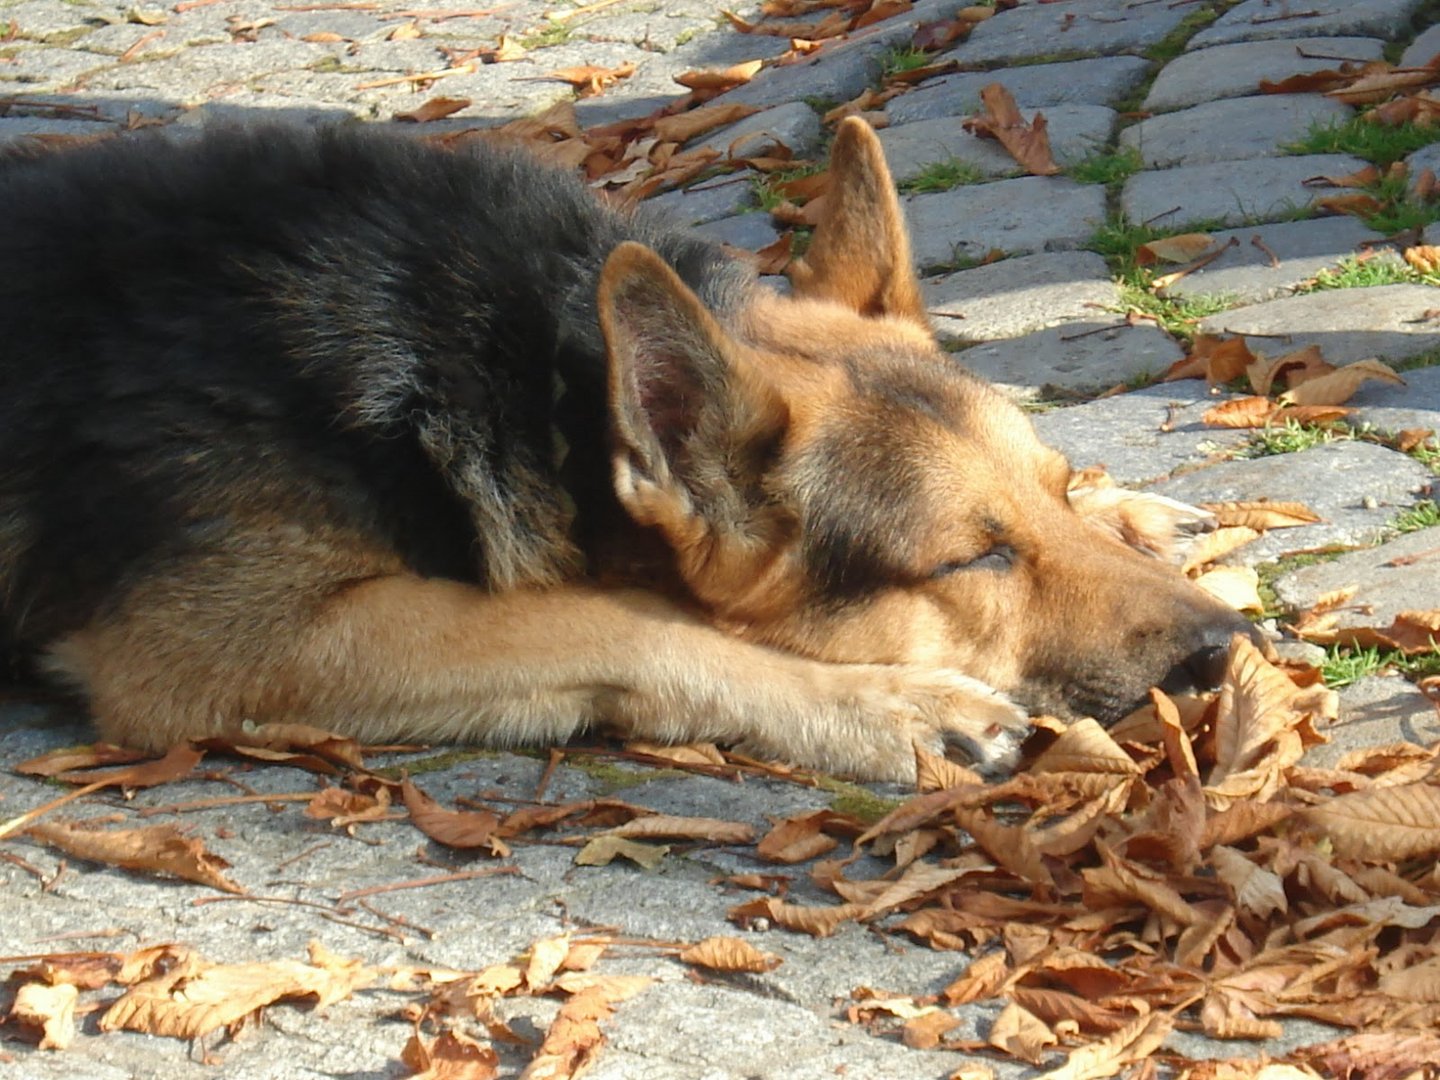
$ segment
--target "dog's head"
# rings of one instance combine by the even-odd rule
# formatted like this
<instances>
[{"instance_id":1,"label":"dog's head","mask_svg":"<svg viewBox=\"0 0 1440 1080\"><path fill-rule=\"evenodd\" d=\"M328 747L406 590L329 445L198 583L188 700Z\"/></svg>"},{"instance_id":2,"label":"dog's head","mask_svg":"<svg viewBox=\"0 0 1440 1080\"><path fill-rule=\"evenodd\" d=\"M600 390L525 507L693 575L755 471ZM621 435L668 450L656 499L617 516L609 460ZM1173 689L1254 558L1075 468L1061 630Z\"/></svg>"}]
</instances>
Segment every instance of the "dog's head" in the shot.
<instances>
[{"instance_id":1,"label":"dog's head","mask_svg":"<svg viewBox=\"0 0 1440 1080\"><path fill-rule=\"evenodd\" d=\"M1067 494L1071 468L1062 455L1041 443L1022 411L939 349L928 326L898 200L877 139L862 120L844 122L834 144L826 212L804 261L792 268L794 297L761 296L723 325L655 254L635 243L616 249L601 276L600 313L610 355L609 387L616 493L634 520L663 534L686 585L715 621L744 637L828 661L921 664L958 670L1006 691L1036 710L1114 719L1178 669L1208 682L1231 634L1246 624L1168 567L1077 512Z\"/></svg>"}]
</instances>

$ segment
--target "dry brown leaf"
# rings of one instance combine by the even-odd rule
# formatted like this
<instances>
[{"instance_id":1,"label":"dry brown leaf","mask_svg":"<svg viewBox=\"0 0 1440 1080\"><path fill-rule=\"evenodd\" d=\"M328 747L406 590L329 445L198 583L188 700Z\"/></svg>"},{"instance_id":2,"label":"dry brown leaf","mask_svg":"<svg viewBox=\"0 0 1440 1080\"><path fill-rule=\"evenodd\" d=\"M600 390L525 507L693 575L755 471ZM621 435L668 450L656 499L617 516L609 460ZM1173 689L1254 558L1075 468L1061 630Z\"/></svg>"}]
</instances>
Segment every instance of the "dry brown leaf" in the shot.
<instances>
[{"instance_id":1,"label":"dry brown leaf","mask_svg":"<svg viewBox=\"0 0 1440 1080\"><path fill-rule=\"evenodd\" d=\"M588 97L598 95L605 89L619 81L627 78L636 71L638 65L634 62L625 62L613 68L606 68L595 65L582 65L554 70L546 73L544 78L555 79L567 83L576 88L580 97Z\"/></svg>"},{"instance_id":2,"label":"dry brown leaf","mask_svg":"<svg viewBox=\"0 0 1440 1080\"><path fill-rule=\"evenodd\" d=\"M533 942L529 950L529 958L525 972L525 983L533 993L538 993L548 986L567 958L571 949L571 936L567 933Z\"/></svg>"},{"instance_id":3,"label":"dry brown leaf","mask_svg":"<svg viewBox=\"0 0 1440 1080\"><path fill-rule=\"evenodd\" d=\"M1057 1045L1058 1039L1054 1032L1040 1019L1012 1001L1008 1003L992 1023L987 1039L989 1044L1007 1054L1033 1064L1039 1064L1049 1047Z\"/></svg>"},{"instance_id":4,"label":"dry brown leaf","mask_svg":"<svg viewBox=\"0 0 1440 1080\"><path fill-rule=\"evenodd\" d=\"M447 1031L428 1042L417 1032L412 1035L401 1051L401 1060L411 1071L412 1080L495 1080L499 1075L499 1056L493 1047L457 1031Z\"/></svg>"},{"instance_id":5,"label":"dry brown leaf","mask_svg":"<svg viewBox=\"0 0 1440 1080\"><path fill-rule=\"evenodd\" d=\"M587 981L563 1005L551 1024L537 1053L520 1075L519 1080L569 1080L582 1074L594 1061L604 1041L598 1022L611 1016L614 1004L651 982L644 978L639 986L594 976L581 976Z\"/></svg>"},{"instance_id":6,"label":"dry brown leaf","mask_svg":"<svg viewBox=\"0 0 1440 1080\"><path fill-rule=\"evenodd\" d=\"M1406 262L1419 273L1432 275L1440 273L1440 246L1434 245L1417 245L1405 249L1403 255Z\"/></svg>"},{"instance_id":7,"label":"dry brown leaf","mask_svg":"<svg viewBox=\"0 0 1440 1080\"><path fill-rule=\"evenodd\" d=\"M136 984L111 1006L100 1021L101 1031L128 1030L185 1039L201 1038L216 1030L232 1026L259 1009L281 1000L313 996L319 1010L375 980L373 971L358 964L349 973L292 960L210 966L193 955L173 968Z\"/></svg>"},{"instance_id":8,"label":"dry brown leaf","mask_svg":"<svg viewBox=\"0 0 1440 1080\"><path fill-rule=\"evenodd\" d=\"M1319 1069L1326 1076L1397 1080L1404 1077L1422 1076L1440 1060L1440 1031L1373 1031L1353 1034L1326 1043L1297 1048L1295 1056Z\"/></svg>"},{"instance_id":9,"label":"dry brown leaf","mask_svg":"<svg viewBox=\"0 0 1440 1080\"><path fill-rule=\"evenodd\" d=\"M1244 526L1227 526L1218 528L1199 537L1188 546L1181 570L1188 575L1209 563L1213 562L1257 539L1261 535L1258 530Z\"/></svg>"},{"instance_id":10,"label":"dry brown leaf","mask_svg":"<svg viewBox=\"0 0 1440 1080\"><path fill-rule=\"evenodd\" d=\"M942 790L964 785L982 785L985 779L971 769L938 755L928 753L917 744L915 749L917 768L917 789L921 792Z\"/></svg>"},{"instance_id":11,"label":"dry brown leaf","mask_svg":"<svg viewBox=\"0 0 1440 1080\"><path fill-rule=\"evenodd\" d=\"M509 855L509 848L496 833L499 822L498 815L490 811L459 811L446 809L406 779L401 786L403 800L413 823L429 838L448 847L467 850L484 848L497 857Z\"/></svg>"},{"instance_id":12,"label":"dry brown leaf","mask_svg":"<svg viewBox=\"0 0 1440 1080\"><path fill-rule=\"evenodd\" d=\"M910 1018L904 1022L901 1031L901 1036L903 1044L913 1050L926 1050L933 1049L940 1045L946 1035L959 1025L960 1020L936 1008L920 1016Z\"/></svg>"},{"instance_id":13,"label":"dry brown leaf","mask_svg":"<svg viewBox=\"0 0 1440 1080\"><path fill-rule=\"evenodd\" d=\"M774 954L761 951L742 939L722 936L711 936L679 953L679 959L689 964L725 972L763 973L773 970L782 963L782 959Z\"/></svg>"},{"instance_id":14,"label":"dry brown leaf","mask_svg":"<svg viewBox=\"0 0 1440 1080\"><path fill-rule=\"evenodd\" d=\"M1291 501L1273 501L1261 499L1199 504L1201 508L1214 514L1220 527L1242 526L1263 531L1273 528L1295 527L1320 522L1321 518L1302 503Z\"/></svg>"},{"instance_id":15,"label":"dry brown leaf","mask_svg":"<svg viewBox=\"0 0 1440 1080\"><path fill-rule=\"evenodd\" d=\"M131 870L169 875L236 894L246 891L222 873L230 864L207 850L200 840L186 836L174 825L160 825L130 829L102 831L84 829L60 822L42 822L30 826L25 833L74 857Z\"/></svg>"},{"instance_id":16,"label":"dry brown leaf","mask_svg":"<svg viewBox=\"0 0 1440 1080\"><path fill-rule=\"evenodd\" d=\"M1042 855L1028 831L1021 826L1001 824L984 809L958 807L955 812L956 823L969 834L979 847L997 863L1024 880L1046 885L1053 884L1052 876L1044 864Z\"/></svg>"},{"instance_id":17,"label":"dry brown leaf","mask_svg":"<svg viewBox=\"0 0 1440 1080\"><path fill-rule=\"evenodd\" d=\"M1030 175L1043 176L1055 175L1060 171L1051 154L1046 121L1042 113L1036 112L1030 124L1025 121L1010 92L999 82L987 84L980 92L982 108L980 113L964 122L965 129L978 135L994 138Z\"/></svg>"},{"instance_id":18,"label":"dry brown leaf","mask_svg":"<svg viewBox=\"0 0 1440 1080\"><path fill-rule=\"evenodd\" d=\"M754 840L754 828L745 823L709 818L688 817L660 814L654 814L637 817L608 831L608 835L633 839L679 839L702 840L722 844L748 844Z\"/></svg>"},{"instance_id":19,"label":"dry brown leaf","mask_svg":"<svg viewBox=\"0 0 1440 1080\"><path fill-rule=\"evenodd\" d=\"M1216 845L1211 849L1208 860L1215 871L1217 878L1229 886L1236 908L1255 918L1266 919L1275 914L1283 915L1289 910L1282 879L1274 873L1260 866L1238 850L1224 845Z\"/></svg>"},{"instance_id":20,"label":"dry brown leaf","mask_svg":"<svg viewBox=\"0 0 1440 1080\"><path fill-rule=\"evenodd\" d=\"M1193 580L1196 585L1216 599L1237 611L1258 614L1264 610L1264 603L1259 594L1259 575L1253 568L1240 566L1217 566L1201 574Z\"/></svg>"},{"instance_id":21,"label":"dry brown leaf","mask_svg":"<svg viewBox=\"0 0 1440 1080\"><path fill-rule=\"evenodd\" d=\"M27 775L53 777L66 773L76 773L101 766L124 765L151 757L146 752L104 743L98 743L87 746L67 747L46 753L13 766L14 771Z\"/></svg>"},{"instance_id":22,"label":"dry brown leaf","mask_svg":"<svg viewBox=\"0 0 1440 1080\"><path fill-rule=\"evenodd\" d=\"M643 740L628 740L625 745L625 751L632 753L641 754L682 765L696 765L725 766L727 762L723 754L714 743L706 742L675 745L654 743Z\"/></svg>"},{"instance_id":23,"label":"dry brown leaf","mask_svg":"<svg viewBox=\"0 0 1440 1080\"><path fill-rule=\"evenodd\" d=\"M692 90L711 90L723 92L748 82L759 72L763 65L764 60L753 60L736 64L723 69L689 70L673 77L675 82Z\"/></svg>"},{"instance_id":24,"label":"dry brown leaf","mask_svg":"<svg viewBox=\"0 0 1440 1080\"><path fill-rule=\"evenodd\" d=\"M608 834L602 834L588 841L575 857L575 865L590 866L607 866L615 857L623 857L647 869L655 869L671 851L668 845L647 844Z\"/></svg>"},{"instance_id":25,"label":"dry brown leaf","mask_svg":"<svg viewBox=\"0 0 1440 1080\"><path fill-rule=\"evenodd\" d=\"M1215 245L1214 237L1207 233L1190 233L1153 240L1138 246L1135 252L1135 260L1138 265L1148 266L1160 261L1176 264L1186 263L1209 252ZM1244 339L1239 337L1242 344Z\"/></svg>"},{"instance_id":26,"label":"dry brown leaf","mask_svg":"<svg viewBox=\"0 0 1440 1080\"><path fill-rule=\"evenodd\" d=\"M374 795L332 787L322 788L306 805L304 813L308 817L328 821L333 827L342 828L357 823L382 820L390 813L391 803L389 786L382 785L377 787Z\"/></svg>"},{"instance_id":27,"label":"dry brown leaf","mask_svg":"<svg viewBox=\"0 0 1440 1080\"><path fill-rule=\"evenodd\" d=\"M1253 364L1245 371L1255 393L1262 396L1270 394L1275 384L1283 379L1288 387L1292 388L1305 381L1335 371L1337 367L1325 360L1319 346L1312 345L1272 358L1258 356Z\"/></svg>"},{"instance_id":28,"label":"dry brown leaf","mask_svg":"<svg viewBox=\"0 0 1440 1080\"><path fill-rule=\"evenodd\" d=\"M1404 379L1383 362L1373 358L1359 361L1342 367L1328 374L1310 379L1282 394L1279 400L1285 405L1339 405L1349 400L1364 382L1375 380L1395 385L1405 385Z\"/></svg>"},{"instance_id":29,"label":"dry brown leaf","mask_svg":"<svg viewBox=\"0 0 1440 1080\"><path fill-rule=\"evenodd\" d=\"M332 774L342 769L363 771L364 767L361 748L356 740L319 728L303 724L269 723L227 732L223 735L196 741L195 746L272 763L289 765L315 772Z\"/></svg>"},{"instance_id":30,"label":"dry brown leaf","mask_svg":"<svg viewBox=\"0 0 1440 1080\"><path fill-rule=\"evenodd\" d=\"M723 103L705 106L671 116L662 117L651 126L651 133L662 141L682 144L705 132L734 123L759 111L759 106Z\"/></svg>"},{"instance_id":31,"label":"dry brown leaf","mask_svg":"<svg viewBox=\"0 0 1440 1080\"><path fill-rule=\"evenodd\" d=\"M1379 70L1370 65L1364 74L1345 85L1327 91L1325 95L1348 105L1376 104L1387 100L1397 93L1429 86L1440 80L1440 69L1426 68L1391 68L1387 70Z\"/></svg>"},{"instance_id":32,"label":"dry brown leaf","mask_svg":"<svg viewBox=\"0 0 1440 1080\"><path fill-rule=\"evenodd\" d=\"M1339 856L1377 860L1397 861L1440 852L1440 787L1429 782L1396 786L1374 788L1343 795L1298 811L1299 818L1312 828L1328 837Z\"/></svg>"},{"instance_id":33,"label":"dry brown leaf","mask_svg":"<svg viewBox=\"0 0 1440 1080\"><path fill-rule=\"evenodd\" d=\"M1031 765L1030 771L1037 774L1074 772L1107 774L1119 777L1139 775L1142 770L1134 761L1094 719L1084 718L1068 726L1050 747L1045 750Z\"/></svg>"},{"instance_id":34,"label":"dry brown leaf","mask_svg":"<svg viewBox=\"0 0 1440 1080\"><path fill-rule=\"evenodd\" d=\"M394 120L418 123L429 122L452 115L470 106L473 102L468 98L453 98L440 96L430 99L415 109L407 112L395 114Z\"/></svg>"},{"instance_id":35,"label":"dry brown leaf","mask_svg":"<svg viewBox=\"0 0 1440 1080\"><path fill-rule=\"evenodd\" d=\"M99 784L129 788L143 788L176 781L189 775L204 756L204 751L186 743L171 747L162 758L107 770L68 771L56 774L55 778L66 782L90 785Z\"/></svg>"},{"instance_id":36,"label":"dry brown leaf","mask_svg":"<svg viewBox=\"0 0 1440 1080\"><path fill-rule=\"evenodd\" d=\"M1360 217L1370 217L1380 212L1385 206L1375 196L1362 192L1322 196L1313 200L1312 206L1319 210L1342 214L1348 214Z\"/></svg>"},{"instance_id":37,"label":"dry brown leaf","mask_svg":"<svg viewBox=\"0 0 1440 1080\"><path fill-rule=\"evenodd\" d=\"M940 995L951 1005L964 1004L994 996L1011 975L1004 950L995 950L973 960L959 977L943 989Z\"/></svg>"},{"instance_id":38,"label":"dry brown leaf","mask_svg":"<svg viewBox=\"0 0 1440 1080\"><path fill-rule=\"evenodd\" d=\"M75 1012L79 991L75 985L64 983L52 985L32 982L21 985L15 994L8 1020L22 1027L39 1032L38 1048L64 1050L72 1042L76 1033Z\"/></svg>"},{"instance_id":39,"label":"dry brown leaf","mask_svg":"<svg viewBox=\"0 0 1440 1080\"><path fill-rule=\"evenodd\" d=\"M775 897L761 897L730 908L727 918L743 926L757 925L757 919L793 930L801 931L817 937L829 936L843 923L857 918L865 913L866 905L849 903L825 907L814 907L790 904Z\"/></svg>"},{"instance_id":40,"label":"dry brown leaf","mask_svg":"<svg viewBox=\"0 0 1440 1080\"><path fill-rule=\"evenodd\" d=\"M1097 1080L1114 1075L1127 1064L1143 1060L1160 1048L1174 1026L1174 1019L1162 1012L1140 1017L1101 1040L1075 1050L1061 1067L1041 1075L1035 1080Z\"/></svg>"}]
</instances>

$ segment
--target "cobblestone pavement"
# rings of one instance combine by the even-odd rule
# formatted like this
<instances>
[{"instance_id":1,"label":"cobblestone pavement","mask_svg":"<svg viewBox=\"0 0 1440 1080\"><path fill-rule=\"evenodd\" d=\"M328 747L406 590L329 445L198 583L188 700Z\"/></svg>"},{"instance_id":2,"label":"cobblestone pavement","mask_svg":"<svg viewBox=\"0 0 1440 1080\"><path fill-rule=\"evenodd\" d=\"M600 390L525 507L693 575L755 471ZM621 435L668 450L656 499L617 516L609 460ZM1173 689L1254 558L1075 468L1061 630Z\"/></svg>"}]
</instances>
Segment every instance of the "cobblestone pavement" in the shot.
<instances>
[{"instance_id":1,"label":"cobblestone pavement","mask_svg":"<svg viewBox=\"0 0 1440 1080\"><path fill-rule=\"evenodd\" d=\"M884 141L898 179L910 185L945 164L977 182L905 196L936 327L964 363L1037 405L1036 424L1077 464L1105 464L1117 480L1191 501L1302 499L1324 520L1270 533L1232 558L1262 568L1279 604L1299 608L1338 585L1358 585L1357 605L1376 626L1400 608L1440 608L1440 526L1400 536L1396 518L1435 497L1436 462L1369 439L1336 438L1283 454L1256 455L1253 433L1203 427L1199 414L1218 401L1195 379L1104 397L1086 396L1119 384L1140 385L1185 354L1172 320L1198 317L1200 330L1246 334L1251 347L1273 354L1316 343L1333 363L1380 356L1406 369L1407 386L1369 385L1349 422L1384 432L1440 426L1440 293L1385 255L1334 279L1358 287L1314 291L1314 276L1386 237L1356 218L1297 213L1331 190L1310 181L1357 172L1366 162L1347 153L1290 151L1316 122L1343 124L1355 110L1315 92L1259 96L1258 81L1383 57L1418 66L1440 51L1436 4L1422 0L1250 0L1222 4L1131 0L1021 1L939 56L958 65L888 102ZM576 107L586 126L647 113L678 96L675 73L780 55L786 39L740 34L705 0L623 0L577 8L520 0L477 12L444 0L320 4L201 0L163 6L119 0L0 0L0 141L94 133L152 117L184 126L251 111L387 121L438 94L472 100L439 130L516 119L573 93L545 73L574 65L636 63L634 75ZM393 894L384 910L429 930L378 937L301 908L238 902L195 906L195 889L74 867L46 892L23 867L0 861L0 955L180 940L219 960L301 956L310 937L374 961L475 967L514 955L567 920L670 941L726 933L729 897L709 879L755 867L746 857L708 849L650 872L614 867L577 873L568 848L528 846L514 854L522 875ZM637 952L629 969L661 973L664 982L607 1023L610 1043L589 1075L600 1080L700 1080L939 1077L963 1064L959 1054L917 1054L837 1020L835 1002L861 985L925 994L953 979L961 961L851 927L828 940L771 934L766 944L786 958L778 971L727 982L687 981L672 962ZM322 1016L283 1006L221 1055L219 1072L181 1041L91 1032L63 1055L0 1042L0 1076L33 1077L394 1077L408 1028L384 993L344 1001ZM313 896L416 876L415 834L399 823L368 826L359 843L294 813L244 805L186 818L258 894ZM768 69L726 97L764 107L745 126L779 133L799 157L824 153L816 107L852 99L892 69L918 23L954 16L960 0L918 0L913 10L827 46L802 63ZM583 797L624 787L625 798L664 810L754 821L826 804L834 793L784 784L564 764L551 780L550 797ZM1139 302L1114 271L1120 219L1174 231L1202 225L1237 245L1175 284L1163 322L1125 317ZM1440 713L1411 681L1370 675L1345 688L1336 742L1315 752L1320 765L1356 744L1440 739ZM1016 177L1004 156L960 127L990 81L1003 82L1024 111L1046 112L1062 175ZM777 235L750 182L708 183L659 197L684 219L741 246L759 248ZM524 799L533 792L543 763L524 755L482 754L431 763L426 789L442 800L493 790ZM0 767L87 736L77 724L39 726L43 708L12 705L0 713ZM528 50L522 59L440 76L421 88L403 76L446 69L455 57L504 37ZM0 818L13 816L55 794L6 770L0 774ZM138 795L138 805L213 796L217 785L200 781ZM297 790L296 773L261 769L245 779L261 792ZM1337 545L1358 550L1337 561L1305 566L1294 554ZM1235 1052L1188 1034L1170 1045L1199 1055ZM521 1003L516 1025L545 1027L550 1006ZM982 1034L994 1010L971 1006L958 1013ZM19 848L48 877L58 861L41 848ZM1411 175L1440 158L1435 145L1414 150ZM1281 1042L1313 1040L1319 1029L1295 1023ZM1107 162L1122 167L1088 183Z\"/></svg>"}]
</instances>

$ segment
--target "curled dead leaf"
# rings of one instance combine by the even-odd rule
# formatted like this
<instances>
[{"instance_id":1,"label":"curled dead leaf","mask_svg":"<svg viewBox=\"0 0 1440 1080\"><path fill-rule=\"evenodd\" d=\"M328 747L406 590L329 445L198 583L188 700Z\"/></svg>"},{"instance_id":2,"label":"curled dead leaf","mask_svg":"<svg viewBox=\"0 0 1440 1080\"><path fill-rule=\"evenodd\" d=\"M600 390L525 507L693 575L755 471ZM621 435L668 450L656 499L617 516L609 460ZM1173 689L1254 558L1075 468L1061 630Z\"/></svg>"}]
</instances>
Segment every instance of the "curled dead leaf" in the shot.
<instances>
[{"instance_id":1,"label":"curled dead leaf","mask_svg":"<svg viewBox=\"0 0 1440 1080\"><path fill-rule=\"evenodd\" d=\"M726 972L763 973L773 970L782 963L782 959L776 955L762 951L745 941L736 937L713 936L683 950L678 956L683 962L713 970Z\"/></svg>"}]
</instances>

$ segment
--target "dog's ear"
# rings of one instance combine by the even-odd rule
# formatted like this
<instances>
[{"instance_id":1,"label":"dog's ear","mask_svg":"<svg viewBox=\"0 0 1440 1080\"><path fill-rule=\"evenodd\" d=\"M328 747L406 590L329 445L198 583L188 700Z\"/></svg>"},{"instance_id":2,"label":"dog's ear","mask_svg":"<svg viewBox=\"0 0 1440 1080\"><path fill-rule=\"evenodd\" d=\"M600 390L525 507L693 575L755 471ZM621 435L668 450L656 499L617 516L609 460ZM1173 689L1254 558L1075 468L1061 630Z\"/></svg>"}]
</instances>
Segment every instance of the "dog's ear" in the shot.
<instances>
[{"instance_id":1,"label":"dog's ear","mask_svg":"<svg viewBox=\"0 0 1440 1080\"><path fill-rule=\"evenodd\" d=\"M904 216L878 137L864 120L853 116L842 121L831 149L829 189L825 195L825 209L805 256L791 265L789 273L797 296L837 301L867 316L887 315L903 318L928 328L922 294L912 264L910 245Z\"/></svg>"},{"instance_id":2,"label":"dog's ear","mask_svg":"<svg viewBox=\"0 0 1440 1080\"><path fill-rule=\"evenodd\" d=\"M615 491L627 511L639 524L658 527L685 563L695 565L715 558L728 562L741 538L764 540L756 526L756 482L784 432L789 412L747 348L731 338L697 297L659 256L639 243L626 242L615 249L602 272L597 300L609 358L608 385Z\"/></svg>"}]
</instances>

